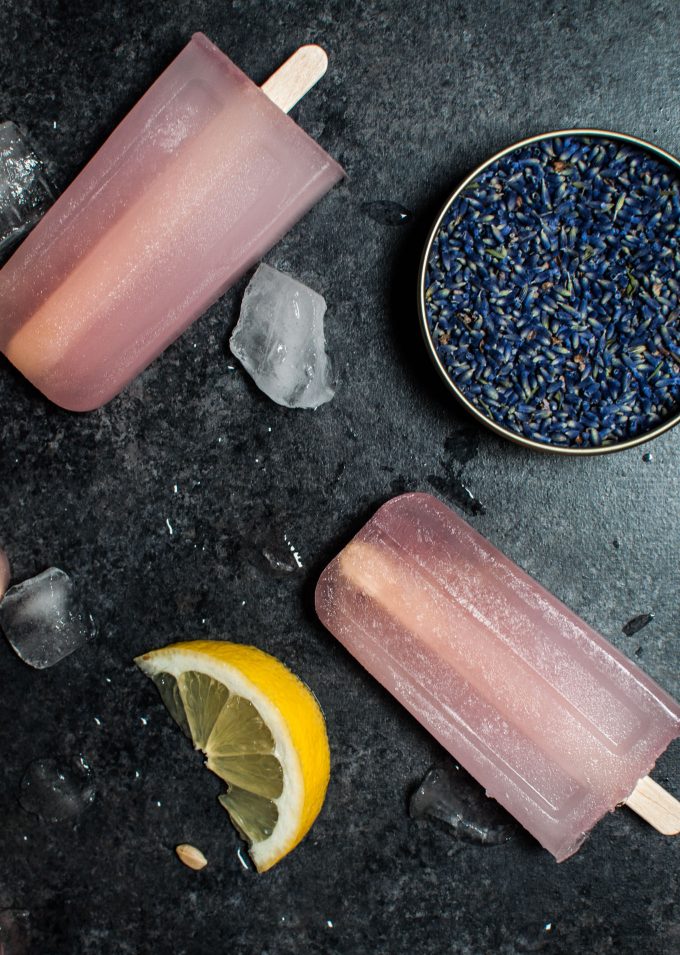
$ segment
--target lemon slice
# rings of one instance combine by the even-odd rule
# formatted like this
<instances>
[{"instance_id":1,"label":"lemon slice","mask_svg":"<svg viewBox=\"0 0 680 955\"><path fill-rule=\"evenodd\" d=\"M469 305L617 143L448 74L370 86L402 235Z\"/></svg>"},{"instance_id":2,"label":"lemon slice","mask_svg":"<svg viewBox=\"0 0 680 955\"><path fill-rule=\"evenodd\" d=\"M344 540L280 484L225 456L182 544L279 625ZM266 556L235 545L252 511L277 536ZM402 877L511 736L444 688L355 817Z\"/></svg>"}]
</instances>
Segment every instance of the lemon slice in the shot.
<instances>
[{"instance_id":1,"label":"lemon slice","mask_svg":"<svg viewBox=\"0 0 680 955\"><path fill-rule=\"evenodd\" d=\"M269 869L301 841L321 810L329 780L330 756L324 718L312 692L282 663L257 648L220 641L195 641L174 644L136 658L135 663L154 681L169 712L196 748L206 753L206 766L227 783L229 790L218 798L235 826L250 845L250 854L259 872Z\"/></svg>"}]
</instances>

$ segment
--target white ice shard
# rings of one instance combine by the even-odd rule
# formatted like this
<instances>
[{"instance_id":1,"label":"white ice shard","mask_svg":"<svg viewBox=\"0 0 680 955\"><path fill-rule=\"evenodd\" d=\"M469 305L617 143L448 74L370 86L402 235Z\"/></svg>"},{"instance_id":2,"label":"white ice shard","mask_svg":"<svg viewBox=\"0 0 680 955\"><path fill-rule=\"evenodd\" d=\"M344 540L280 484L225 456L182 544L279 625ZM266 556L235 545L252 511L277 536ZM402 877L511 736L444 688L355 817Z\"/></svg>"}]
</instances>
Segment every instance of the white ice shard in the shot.
<instances>
[{"instance_id":1,"label":"white ice shard","mask_svg":"<svg viewBox=\"0 0 680 955\"><path fill-rule=\"evenodd\" d=\"M314 408L331 400L335 391L328 357L326 353L323 320L327 305L323 297L291 277L261 263L245 291L239 319L230 339L230 350L242 363L260 389L276 402L291 408Z\"/></svg>"}]
</instances>

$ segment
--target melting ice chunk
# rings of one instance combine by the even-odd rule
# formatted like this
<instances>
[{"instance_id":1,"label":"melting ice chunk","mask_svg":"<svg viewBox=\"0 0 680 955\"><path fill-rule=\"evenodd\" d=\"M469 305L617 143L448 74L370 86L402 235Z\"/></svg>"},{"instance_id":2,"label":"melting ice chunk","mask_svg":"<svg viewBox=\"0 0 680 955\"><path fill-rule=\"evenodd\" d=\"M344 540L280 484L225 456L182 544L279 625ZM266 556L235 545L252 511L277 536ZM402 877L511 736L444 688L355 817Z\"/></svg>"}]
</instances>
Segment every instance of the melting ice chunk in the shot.
<instances>
[{"instance_id":1,"label":"melting ice chunk","mask_svg":"<svg viewBox=\"0 0 680 955\"><path fill-rule=\"evenodd\" d=\"M0 600L1 600L9 584L10 578L10 565L7 556L4 551L0 548Z\"/></svg>"},{"instance_id":2,"label":"melting ice chunk","mask_svg":"<svg viewBox=\"0 0 680 955\"><path fill-rule=\"evenodd\" d=\"M13 122L0 123L0 262L11 249L39 220L52 202L53 198L45 176L42 164Z\"/></svg>"},{"instance_id":3,"label":"melting ice chunk","mask_svg":"<svg viewBox=\"0 0 680 955\"><path fill-rule=\"evenodd\" d=\"M57 568L50 568L44 572L9 589L0 603L0 626L18 656L31 666L41 669L52 666L83 644L95 631L93 620L80 603L74 583L65 572Z\"/></svg>"},{"instance_id":4,"label":"melting ice chunk","mask_svg":"<svg viewBox=\"0 0 680 955\"><path fill-rule=\"evenodd\" d=\"M412 818L431 818L441 821L459 839L484 845L499 845L509 840L516 831L514 820L496 801L486 796L483 789L464 769L455 763L446 767L431 768L411 798L409 812Z\"/></svg>"},{"instance_id":5,"label":"melting ice chunk","mask_svg":"<svg viewBox=\"0 0 680 955\"><path fill-rule=\"evenodd\" d=\"M58 822L73 819L92 803L95 797L95 786L91 772L83 759L62 761L51 758L36 759L28 765L21 782L19 800L21 807L47 821Z\"/></svg>"},{"instance_id":6,"label":"melting ice chunk","mask_svg":"<svg viewBox=\"0 0 680 955\"><path fill-rule=\"evenodd\" d=\"M240 360L255 382L272 400L287 407L314 408L332 399L335 390L331 379L330 364L326 354L323 321L326 305L324 298L298 281L265 264L261 264L245 291L239 319L230 340L231 351Z\"/></svg>"}]
</instances>

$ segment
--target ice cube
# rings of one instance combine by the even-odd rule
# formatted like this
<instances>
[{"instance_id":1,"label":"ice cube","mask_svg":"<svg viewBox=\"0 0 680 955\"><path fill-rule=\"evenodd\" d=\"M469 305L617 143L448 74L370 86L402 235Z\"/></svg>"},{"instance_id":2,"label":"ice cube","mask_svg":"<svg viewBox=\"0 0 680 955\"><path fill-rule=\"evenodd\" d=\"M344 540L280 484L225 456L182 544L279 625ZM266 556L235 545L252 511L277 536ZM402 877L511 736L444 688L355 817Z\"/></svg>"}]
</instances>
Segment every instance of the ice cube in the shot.
<instances>
[{"instance_id":1,"label":"ice cube","mask_svg":"<svg viewBox=\"0 0 680 955\"><path fill-rule=\"evenodd\" d=\"M53 201L52 192L45 176L43 165L30 147L17 126L12 122L0 123L0 264L11 250L39 220Z\"/></svg>"},{"instance_id":2,"label":"ice cube","mask_svg":"<svg viewBox=\"0 0 680 955\"><path fill-rule=\"evenodd\" d=\"M0 600L1 600L9 584L10 578L10 568L9 561L5 552L0 547Z\"/></svg>"},{"instance_id":3,"label":"ice cube","mask_svg":"<svg viewBox=\"0 0 680 955\"><path fill-rule=\"evenodd\" d=\"M65 572L57 568L50 568L44 572L9 589L0 603L0 626L18 656L31 666L41 669L52 666L83 644L95 631L93 619L82 606L73 581Z\"/></svg>"},{"instance_id":4,"label":"ice cube","mask_svg":"<svg viewBox=\"0 0 680 955\"><path fill-rule=\"evenodd\" d=\"M335 390L331 377L330 363L326 354L323 321L327 305L323 297L291 277L261 263L247 288L243 298L239 320L230 339L230 350L242 363L260 389L276 402L291 408L315 408L332 399Z\"/></svg>"},{"instance_id":5,"label":"ice cube","mask_svg":"<svg viewBox=\"0 0 680 955\"><path fill-rule=\"evenodd\" d=\"M431 768L410 800L409 813L412 818L430 818L443 822L450 832L463 841L487 845L499 845L509 840L516 831L514 820L496 801L486 796L482 787L456 762L447 766Z\"/></svg>"}]
</instances>

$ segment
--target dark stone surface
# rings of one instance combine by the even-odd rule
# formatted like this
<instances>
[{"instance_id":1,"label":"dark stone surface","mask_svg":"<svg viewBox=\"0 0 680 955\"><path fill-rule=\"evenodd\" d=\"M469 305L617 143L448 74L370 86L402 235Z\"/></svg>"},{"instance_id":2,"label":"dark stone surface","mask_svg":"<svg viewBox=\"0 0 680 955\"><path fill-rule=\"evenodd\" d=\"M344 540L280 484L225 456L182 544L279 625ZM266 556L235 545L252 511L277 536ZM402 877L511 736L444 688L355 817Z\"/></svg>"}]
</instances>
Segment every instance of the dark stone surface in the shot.
<instances>
[{"instance_id":1,"label":"dark stone surface","mask_svg":"<svg viewBox=\"0 0 680 955\"><path fill-rule=\"evenodd\" d=\"M314 618L312 592L321 567L381 502L404 489L432 490L453 504L465 503L462 483L485 505L467 519L679 697L680 428L644 448L591 460L566 460L526 452L477 429L456 410L437 380L418 338L414 283L422 241L437 209L461 176L493 151L529 134L573 124L617 128L680 153L679 65L675 0L395 3L352 0L139 2L3 0L0 116L20 122L47 161L55 186L63 188L195 29L203 30L258 82L301 42L318 41L330 51L330 72L293 115L350 173L266 258L326 295L328 344L341 380L335 400L313 413L283 410L261 395L225 350L245 282L241 281L121 396L97 412L78 417L50 405L1 359L0 531L18 581L55 563L86 581L100 637L50 671L32 672L0 642L2 785L0 789L0 940L14 939L11 951L52 955L357 952L479 953L676 952L680 949L679 843L657 835L624 808L602 821L577 856L559 866L526 836L494 849L458 843L434 825L407 818L408 795L441 751L422 729L355 663ZM302 846L264 877L244 870L236 853L241 844L216 800L218 784L177 732L150 683L130 664L134 654L182 638L225 635L260 646L283 659L314 688L326 713L333 754L332 779L323 813ZM75 823L48 824L22 810L17 799L23 769L33 758L84 755L96 778L97 798ZM272 525L286 531L303 558L303 573L282 577L269 572L260 552ZM403 227L376 223L361 206L378 199L398 202L415 214ZM180 866L172 848L184 840L203 848L211 863L199 874ZM655 776L677 794L680 781L679 746L660 759ZM655 614L646 629L627 638L621 629L635 614Z\"/></svg>"}]
</instances>

